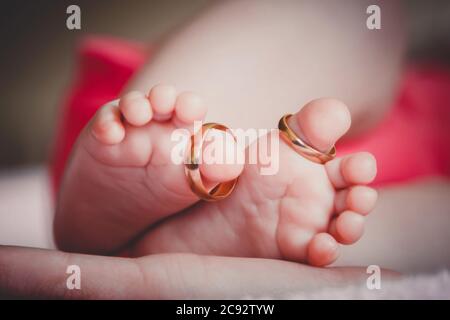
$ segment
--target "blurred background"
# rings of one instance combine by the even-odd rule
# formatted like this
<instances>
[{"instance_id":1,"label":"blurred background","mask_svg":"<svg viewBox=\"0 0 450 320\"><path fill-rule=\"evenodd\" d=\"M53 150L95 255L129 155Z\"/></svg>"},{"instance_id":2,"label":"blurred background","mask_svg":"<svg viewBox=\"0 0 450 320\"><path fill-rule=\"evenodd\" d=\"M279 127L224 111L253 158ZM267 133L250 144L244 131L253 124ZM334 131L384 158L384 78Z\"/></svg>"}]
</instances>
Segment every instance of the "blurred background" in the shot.
<instances>
[{"instance_id":1,"label":"blurred background","mask_svg":"<svg viewBox=\"0 0 450 320\"><path fill-rule=\"evenodd\" d=\"M66 90L70 83L74 69L74 56L77 40L87 34L106 34L146 42L154 42L162 35L193 15L209 3L205 0L91 0L75 1L53 0L12 0L2 2L2 9L0 13L0 71L0 172L6 173L9 169L43 163L48 157L58 107ZM450 63L450 1L443 0L425 1L405 1L405 8L409 17L410 59L435 59ZM72 3L81 7L82 30L67 30L66 25L66 8Z\"/></svg>"},{"instance_id":2,"label":"blurred background","mask_svg":"<svg viewBox=\"0 0 450 320\"><path fill-rule=\"evenodd\" d=\"M148 42L154 41L162 34L193 14L206 4L205 0L176 1L104 0L90 1L36 0L2 1L2 9L0 13L0 56L0 170L13 167L42 163L47 158L58 107L71 79L75 61L74 56L77 40L87 34L105 34ZM77 4L81 9L82 30L67 30L66 25L66 8L71 4Z\"/></svg>"}]
</instances>

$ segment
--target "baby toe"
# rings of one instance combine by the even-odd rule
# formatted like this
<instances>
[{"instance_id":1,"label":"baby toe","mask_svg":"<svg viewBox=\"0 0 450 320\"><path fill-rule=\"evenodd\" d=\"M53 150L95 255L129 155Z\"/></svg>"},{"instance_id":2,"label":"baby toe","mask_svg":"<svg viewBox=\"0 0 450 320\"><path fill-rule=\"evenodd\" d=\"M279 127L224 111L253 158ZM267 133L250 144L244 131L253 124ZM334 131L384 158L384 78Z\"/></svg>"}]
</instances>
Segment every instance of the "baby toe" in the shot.
<instances>
[{"instance_id":1,"label":"baby toe","mask_svg":"<svg viewBox=\"0 0 450 320\"><path fill-rule=\"evenodd\" d=\"M154 115L154 119L159 121L163 121L167 120L171 118L175 106L176 96L176 89L172 86L160 84L153 87L149 92L148 99L153 110Z\"/></svg>"},{"instance_id":2,"label":"baby toe","mask_svg":"<svg viewBox=\"0 0 450 320\"><path fill-rule=\"evenodd\" d=\"M292 225L286 225L279 229L277 233L277 239L279 248L283 258L292 261L303 262L307 262L307 251L308 245L316 232L310 229L300 228L296 226Z\"/></svg>"},{"instance_id":3,"label":"baby toe","mask_svg":"<svg viewBox=\"0 0 450 320\"><path fill-rule=\"evenodd\" d=\"M346 210L350 210L356 212L360 214L365 215L369 214L374 208L376 204L377 198L377 191L371 187L359 185L340 190L336 193L335 200L335 212L342 212Z\"/></svg>"},{"instance_id":4,"label":"baby toe","mask_svg":"<svg viewBox=\"0 0 450 320\"><path fill-rule=\"evenodd\" d=\"M335 188L339 189L348 187L352 185L361 184L367 184L372 182L376 176L377 170L376 159L371 153L365 152L360 152L343 157L337 158L326 163L325 165L328 176Z\"/></svg>"},{"instance_id":5,"label":"baby toe","mask_svg":"<svg viewBox=\"0 0 450 320\"><path fill-rule=\"evenodd\" d=\"M309 244L308 249L308 263L315 266L325 266L330 264L334 262L338 258L339 252L338 250L339 246L335 239L331 235L327 233L319 233L314 236Z\"/></svg>"},{"instance_id":6,"label":"baby toe","mask_svg":"<svg viewBox=\"0 0 450 320\"><path fill-rule=\"evenodd\" d=\"M370 153L366 152L361 152L349 156L343 159L341 166L341 171L344 178L349 184L367 184L373 181L376 175L377 171L376 160L374 156Z\"/></svg>"},{"instance_id":7,"label":"baby toe","mask_svg":"<svg viewBox=\"0 0 450 320\"><path fill-rule=\"evenodd\" d=\"M203 120L206 114L207 110L206 106L202 98L198 95L192 92L184 92L177 97L175 104L175 118L179 126L191 125L194 121L198 121Z\"/></svg>"},{"instance_id":8,"label":"baby toe","mask_svg":"<svg viewBox=\"0 0 450 320\"><path fill-rule=\"evenodd\" d=\"M343 244L350 244L354 243L360 239L364 232L364 224L365 220L363 216L357 213L350 211L345 211L332 220L330 226L329 231L332 236L339 242Z\"/></svg>"},{"instance_id":9,"label":"baby toe","mask_svg":"<svg viewBox=\"0 0 450 320\"><path fill-rule=\"evenodd\" d=\"M312 101L307 104L296 114L288 120L289 124L293 131L308 143L319 150L326 152L333 146L340 137L346 133L350 126L351 122L350 112L346 106L340 101L332 99L318 99Z\"/></svg>"},{"instance_id":10,"label":"baby toe","mask_svg":"<svg viewBox=\"0 0 450 320\"><path fill-rule=\"evenodd\" d=\"M132 91L123 96L120 100L119 104L119 108L124 117L126 121L132 125L137 126L142 126L146 124L151 120L152 116L152 110L150 104L148 100L142 92L136 91Z\"/></svg>"},{"instance_id":11,"label":"baby toe","mask_svg":"<svg viewBox=\"0 0 450 320\"><path fill-rule=\"evenodd\" d=\"M308 255L307 251L310 243L314 236L319 232L325 231L327 227L329 219L326 213L324 214L323 209L315 204L310 202L304 201L300 198L294 197L286 197L280 202L279 207L280 212L279 217L277 233L277 237L279 248L284 258L294 261L299 261L304 262L308 260Z\"/></svg>"},{"instance_id":12,"label":"baby toe","mask_svg":"<svg viewBox=\"0 0 450 320\"><path fill-rule=\"evenodd\" d=\"M365 215L369 214L375 207L378 196L378 194L376 190L372 188L365 186L353 186L349 191L347 195L346 201L347 209L351 210L360 214Z\"/></svg>"},{"instance_id":13,"label":"baby toe","mask_svg":"<svg viewBox=\"0 0 450 320\"><path fill-rule=\"evenodd\" d=\"M99 110L96 114L92 121L90 128L93 136L97 141L103 144L110 145L120 143L124 139L125 135L125 130L121 120L120 112L117 106L116 101L106 105Z\"/></svg>"}]
</instances>

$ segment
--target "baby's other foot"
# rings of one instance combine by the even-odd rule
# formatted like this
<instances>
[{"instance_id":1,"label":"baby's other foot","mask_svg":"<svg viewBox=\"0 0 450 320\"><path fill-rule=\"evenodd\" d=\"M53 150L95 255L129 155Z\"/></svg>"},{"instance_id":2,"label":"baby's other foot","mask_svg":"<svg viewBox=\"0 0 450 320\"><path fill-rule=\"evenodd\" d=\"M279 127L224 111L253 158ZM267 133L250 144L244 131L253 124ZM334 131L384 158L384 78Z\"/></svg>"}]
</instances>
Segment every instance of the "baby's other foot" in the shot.
<instances>
[{"instance_id":1,"label":"baby's other foot","mask_svg":"<svg viewBox=\"0 0 450 320\"><path fill-rule=\"evenodd\" d=\"M125 95L117 102L110 103L101 108L80 135L72 153L59 194L54 227L57 244L65 250L101 253L108 253L119 249L155 222L187 207L198 201L198 197L192 192L186 180L183 163L173 162L172 151L180 141L172 141L171 136L175 129L184 128L187 144L194 121L203 119L206 113L206 108L199 96L190 92L185 92L178 95L172 86L158 85L151 89L148 95L138 92L131 92ZM200 168L206 183L213 186L217 183L233 179L240 174L243 166L238 164L211 164L203 163ZM220 139L227 139L227 145L235 151L232 136L225 133L221 135L214 135L215 139L211 143L220 143Z\"/></svg>"},{"instance_id":2,"label":"baby's other foot","mask_svg":"<svg viewBox=\"0 0 450 320\"><path fill-rule=\"evenodd\" d=\"M279 171L273 175L261 175L261 164L246 164L235 191L231 196L219 202L209 203L202 202L184 211L183 215L172 217L147 234L137 243L134 254L139 255L162 252L191 252L203 254L271 258L280 258L308 263L319 266L328 265L338 257L338 243L349 244L356 242L363 234L364 218L374 207L377 196L376 190L363 185L370 183L376 175L376 161L370 153L357 153L334 159L323 165L315 163L299 155L283 141L279 141ZM291 128L305 141L317 149L327 152L350 127L350 115L346 106L338 101L330 99L319 99L309 103L288 121ZM248 154L264 143L271 139L271 134L260 138L258 142L249 147ZM277 134L273 139L279 139Z\"/></svg>"}]
</instances>

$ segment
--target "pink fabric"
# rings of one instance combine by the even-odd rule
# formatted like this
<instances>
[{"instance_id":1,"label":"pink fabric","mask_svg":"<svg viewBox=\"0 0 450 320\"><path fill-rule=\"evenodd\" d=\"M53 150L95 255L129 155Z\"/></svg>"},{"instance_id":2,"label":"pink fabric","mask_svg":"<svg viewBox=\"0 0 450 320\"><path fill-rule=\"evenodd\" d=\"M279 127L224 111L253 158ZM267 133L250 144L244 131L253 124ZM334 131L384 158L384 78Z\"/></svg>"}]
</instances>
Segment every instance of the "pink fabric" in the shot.
<instances>
[{"instance_id":1,"label":"pink fabric","mask_svg":"<svg viewBox=\"0 0 450 320\"><path fill-rule=\"evenodd\" d=\"M357 139L337 145L340 154L363 150L372 152L378 160L378 173L375 183L380 184L394 183L429 175L450 176L450 72L439 66L414 66L405 72L398 96L385 120L374 130ZM62 108L58 132L55 143L51 167L54 185L57 191L71 149L79 133L100 106L109 101L117 98L130 77L134 74L150 56L143 45L122 40L102 37L90 37L81 42L78 54L78 69L75 81Z\"/></svg>"},{"instance_id":2,"label":"pink fabric","mask_svg":"<svg viewBox=\"0 0 450 320\"><path fill-rule=\"evenodd\" d=\"M354 152L364 150L373 153L377 159L378 173L375 184L384 184L404 181L421 177L435 175L450 176L450 72L440 66L412 66L404 75L402 83L399 89L398 96L387 116L376 129L358 138L340 145L338 149L343 153Z\"/></svg>"},{"instance_id":3,"label":"pink fabric","mask_svg":"<svg viewBox=\"0 0 450 320\"><path fill-rule=\"evenodd\" d=\"M58 190L59 184L63 174L65 165L74 143L82 129L94 115L98 108L107 102L117 98L128 80L149 57L149 53L142 44L113 38L99 37L88 37L79 44L76 66L76 76L73 84L62 106L57 133L55 140L50 170L52 175L52 180L55 190Z\"/></svg>"}]
</instances>

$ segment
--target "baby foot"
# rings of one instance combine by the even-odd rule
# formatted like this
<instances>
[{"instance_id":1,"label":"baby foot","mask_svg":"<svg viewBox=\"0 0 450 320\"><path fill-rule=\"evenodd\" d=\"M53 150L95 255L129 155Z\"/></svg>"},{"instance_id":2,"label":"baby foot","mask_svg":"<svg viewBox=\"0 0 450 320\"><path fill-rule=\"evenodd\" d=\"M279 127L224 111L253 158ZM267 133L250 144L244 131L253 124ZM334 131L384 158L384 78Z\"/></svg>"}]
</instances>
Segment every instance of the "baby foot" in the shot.
<instances>
[{"instance_id":1,"label":"baby foot","mask_svg":"<svg viewBox=\"0 0 450 320\"><path fill-rule=\"evenodd\" d=\"M74 148L60 191L55 219L55 237L58 245L65 250L88 252L107 253L118 249L154 223L195 203L199 199L191 190L186 180L183 163L177 164L172 161L171 152L176 142L171 140L171 135L176 127L190 128L194 121L204 119L206 108L200 97L193 93L187 92L178 95L172 86L158 85L151 89L147 96L139 92L131 92L122 97L118 104L111 103L101 108L80 135ZM241 173L243 166L236 164L204 164L199 167L207 184L213 185L217 183L233 179ZM215 140L210 143L220 143L220 137L227 140L226 145L234 149L232 135L223 133L222 136L214 134Z\"/></svg>"},{"instance_id":2,"label":"baby foot","mask_svg":"<svg viewBox=\"0 0 450 320\"><path fill-rule=\"evenodd\" d=\"M191 208L185 210L182 215L172 217L147 234L137 243L134 251L135 255L164 252L191 252L203 254L271 258L281 258L321 266L331 264L338 257L338 243L351 244L358 240L363 233L364 218L374 207L377 196L376 190L363 185L371 182L376 174L376 161L370 153L358 153L335 159L323 165L312 162L299 155L285 143L280 141L279 156L280 167L278 174L265 176L260 174L260 164L246 164L234 193L222 201L211 203L202 202ZM309 103L288 121L291 128L305 141L319 150L328 151L350 126L350 115L345 105L335 100L321 99ZM250 147L249 152L257 146L255 144ZM259 139L271 139L269 135Z\"/></svg>"}]
</instances>

